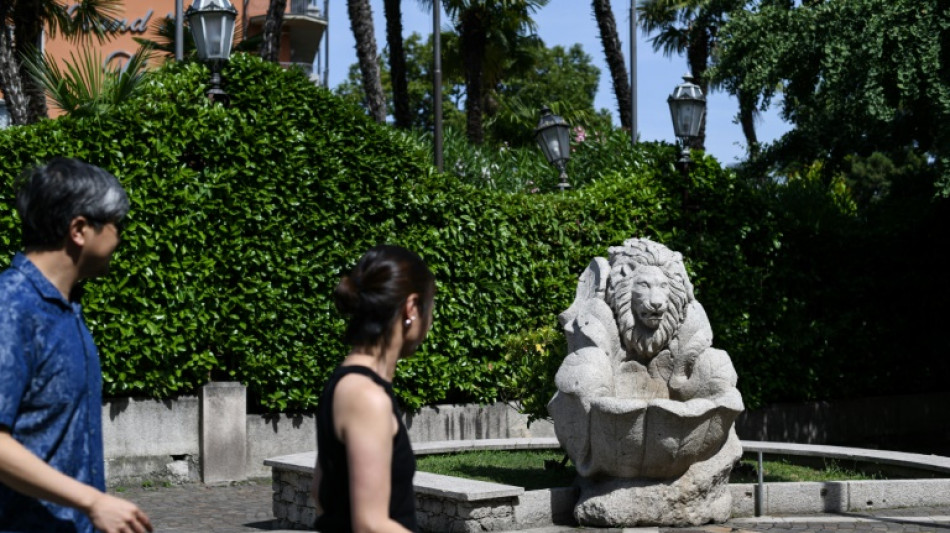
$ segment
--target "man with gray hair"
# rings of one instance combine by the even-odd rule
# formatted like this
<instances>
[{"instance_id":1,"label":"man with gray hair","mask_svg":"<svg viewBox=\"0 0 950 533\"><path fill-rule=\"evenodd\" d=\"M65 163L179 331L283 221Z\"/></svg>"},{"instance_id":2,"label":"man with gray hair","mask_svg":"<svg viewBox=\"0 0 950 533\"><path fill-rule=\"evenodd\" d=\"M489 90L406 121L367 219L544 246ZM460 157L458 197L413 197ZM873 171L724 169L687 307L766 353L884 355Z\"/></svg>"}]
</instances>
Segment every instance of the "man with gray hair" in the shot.
<instances>
[{"instance_id":1,"label":"man with gray hair","mask_svg":"<svg viewBox=\"0 0 950 533\"><path fill-rule=\"evenodd\" d=\"M79 281L107 274L111 256L119 242L121 225L130 208L128 196L116 178L103 169L74 159L57 158L24 175L17 186L16 206L21 218L24 251L15 255L10 268L0 274L0 532L33 532L108 533L153 531L149 519L135 504L105 493L104 460L101 415L102 378L97 348L83 319L75 290Z\"/></svg>"}]
</instances>

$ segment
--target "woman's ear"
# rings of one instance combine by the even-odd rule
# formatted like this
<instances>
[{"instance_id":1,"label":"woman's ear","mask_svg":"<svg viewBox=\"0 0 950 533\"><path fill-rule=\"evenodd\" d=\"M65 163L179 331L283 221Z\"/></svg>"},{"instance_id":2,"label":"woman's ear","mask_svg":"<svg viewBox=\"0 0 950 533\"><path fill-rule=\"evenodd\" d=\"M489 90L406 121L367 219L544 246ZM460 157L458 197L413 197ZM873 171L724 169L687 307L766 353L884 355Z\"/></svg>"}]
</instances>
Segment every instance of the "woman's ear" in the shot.
<instances>
[{"instance_id":1,"label":"woman's ear","mask_svg":"<svg viewBox=\"0 0 950 533\"><path fill-rule=\"evenodd\" d=\"M414 320L419 318L421 310L419 306L420 299L418 293L412 293L407 299L404 305L404 318Z\"/></svg>"}]
</instances>

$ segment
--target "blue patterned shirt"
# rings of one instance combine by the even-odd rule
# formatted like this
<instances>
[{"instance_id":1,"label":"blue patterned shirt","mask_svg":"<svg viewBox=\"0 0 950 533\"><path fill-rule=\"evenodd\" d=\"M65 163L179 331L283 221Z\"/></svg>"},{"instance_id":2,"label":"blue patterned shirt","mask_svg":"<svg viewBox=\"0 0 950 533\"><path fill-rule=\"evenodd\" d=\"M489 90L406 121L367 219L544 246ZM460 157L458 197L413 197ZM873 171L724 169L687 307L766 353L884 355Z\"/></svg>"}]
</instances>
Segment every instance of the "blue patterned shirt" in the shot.
<instances>
[{"instance_id":1,"label":"blue patterned shirt","mask_svg":"<svg viewBox=\"0 0 950 533\"><path fill-rule=\"evenodd\" d=\"M101 410L102 378L97 350L90 333L83 320L79 304L67 301L48 279L23 254L16 254L10 268L0 274L0 426L11 432L13 438L58 471L101 490L105 489ZM87 517L80 511L22 495L0 483L0 532L93 532L93 526Z\"/></svg>"}]
</instances>

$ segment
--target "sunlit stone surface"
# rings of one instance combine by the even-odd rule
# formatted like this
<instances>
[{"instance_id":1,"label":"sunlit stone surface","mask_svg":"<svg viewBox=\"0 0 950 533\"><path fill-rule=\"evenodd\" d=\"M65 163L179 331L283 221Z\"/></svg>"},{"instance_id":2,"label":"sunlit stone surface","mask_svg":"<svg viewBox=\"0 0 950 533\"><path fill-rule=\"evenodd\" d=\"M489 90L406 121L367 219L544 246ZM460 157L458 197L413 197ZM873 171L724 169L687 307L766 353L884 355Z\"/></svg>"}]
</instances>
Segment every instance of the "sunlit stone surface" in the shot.
<instances>
[{"instance_id":1,"label":"sunlit stone surface","mask_svg":"<svg viewBox=\"0 0 950 533\"><path fill-rule=\"evenodd\" d=\"M577 467L582 492L574 513L580 524L610 526L662 525L671 526L693 525L729 519L731 499L727 484L731 468L743 453L732 423L744 407L736 386L737 376L727 352L712 347L712 330L702 305L696 300L680 254L646 239L632 239L608 250L608 258L595 257L580 278L574 303L558 317L568 338L568 353L555 378L558 391L548 406L560 442Z\"/></svg>"}]
</instances>

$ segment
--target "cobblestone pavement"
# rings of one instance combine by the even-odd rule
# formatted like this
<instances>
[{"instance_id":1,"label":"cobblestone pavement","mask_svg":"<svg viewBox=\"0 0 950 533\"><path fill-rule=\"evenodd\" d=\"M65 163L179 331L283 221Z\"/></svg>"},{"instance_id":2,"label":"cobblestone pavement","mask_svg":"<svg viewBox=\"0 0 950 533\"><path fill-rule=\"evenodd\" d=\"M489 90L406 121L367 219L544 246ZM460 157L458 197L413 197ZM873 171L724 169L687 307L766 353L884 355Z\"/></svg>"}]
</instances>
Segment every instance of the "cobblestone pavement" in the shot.
<instances>
[{"instance_id":1,"label":"cobblestone pavement","mask_svg":"<svg viewBox=\"0 0 950 533\"><path fill-rule=\"evenodd\" d=\"M136 503L150 516L157 533L249 533L265 531L285 531L274 529L271 507L271 482L268 478L227 486L211 487L198 484L166 487L113 489L113 493ZM754 532L787 533L927 533L950 533L950 507L886 510L870 514L858 513L733 519L725 524L684 528L595 529L563 527L536 528L523 533L623 533L627 532L660 533L749 533Z\"/></svg>"}]
</instances>

